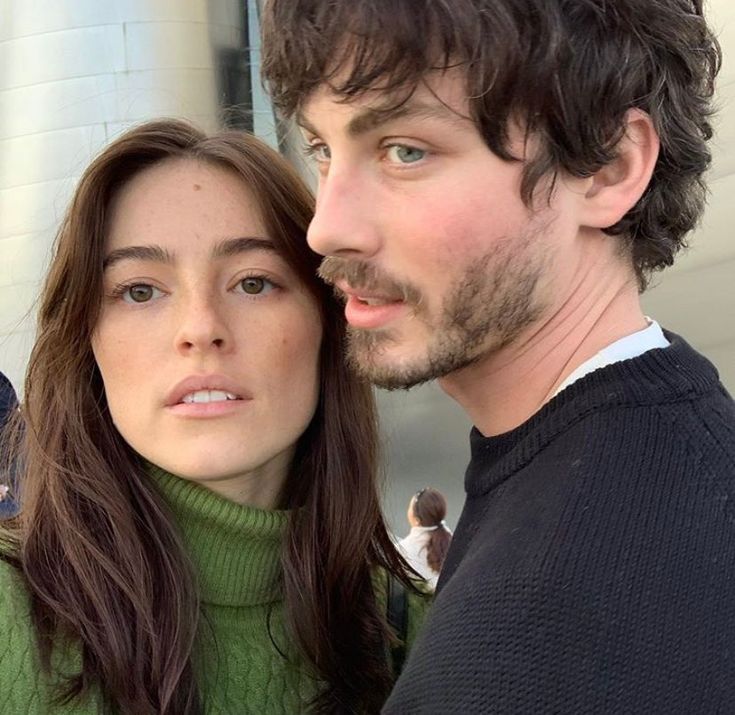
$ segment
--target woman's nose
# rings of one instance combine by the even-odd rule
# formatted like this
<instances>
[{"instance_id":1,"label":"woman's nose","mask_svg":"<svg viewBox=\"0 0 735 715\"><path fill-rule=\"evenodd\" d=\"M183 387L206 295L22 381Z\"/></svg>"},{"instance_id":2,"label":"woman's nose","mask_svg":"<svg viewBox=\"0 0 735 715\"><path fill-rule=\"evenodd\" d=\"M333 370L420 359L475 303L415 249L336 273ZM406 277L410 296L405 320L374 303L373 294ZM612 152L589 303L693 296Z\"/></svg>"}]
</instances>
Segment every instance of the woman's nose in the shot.
<instances>
[{"instance_id":1,"label":"woman's nose","mask_svg":"<svg viewBox=\"0 0 735 715\"><path fill-rule=\"evenodd\" d=\"M181 354L202 353L212 350L221 351L229 349L233 344L232 334L228 326L227 313L222 301L211 295L194 295L181 304L178 319L178 324L175 340L175 347Z\"/></svg>"}]
</instances>

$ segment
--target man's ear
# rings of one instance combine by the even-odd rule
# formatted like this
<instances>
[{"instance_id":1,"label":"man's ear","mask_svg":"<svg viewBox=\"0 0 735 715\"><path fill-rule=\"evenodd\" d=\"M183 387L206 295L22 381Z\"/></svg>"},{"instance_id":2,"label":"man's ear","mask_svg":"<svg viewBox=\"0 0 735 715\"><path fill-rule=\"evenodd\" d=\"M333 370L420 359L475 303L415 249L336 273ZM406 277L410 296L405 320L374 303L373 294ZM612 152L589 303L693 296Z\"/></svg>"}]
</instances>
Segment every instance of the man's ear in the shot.
<instances>
[{"instance_id":1,"label":"man's ear","mask_svg":"<svg viewBox=\"0 0 735 715\"><path fill-rule=\"evenodd\" d=\"M659 155L660 141L650 116L641 110L633 109L627 112L625 119L625 131L616 148L616 158L588 179L583 201L581 224L588 227L604 229L615 224L637 203L649 184Z\"/></svg>"}]
</instances>

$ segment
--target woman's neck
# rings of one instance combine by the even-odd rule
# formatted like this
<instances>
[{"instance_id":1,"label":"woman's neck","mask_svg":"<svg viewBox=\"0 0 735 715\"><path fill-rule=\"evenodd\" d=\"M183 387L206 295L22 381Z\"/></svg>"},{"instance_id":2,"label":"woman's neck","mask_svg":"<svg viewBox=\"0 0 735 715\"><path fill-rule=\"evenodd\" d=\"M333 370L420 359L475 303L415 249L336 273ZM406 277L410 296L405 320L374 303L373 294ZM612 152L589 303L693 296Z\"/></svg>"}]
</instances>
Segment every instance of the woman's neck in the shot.
<instances>
[{"instance_id":1,"label":"woman's neck","mask_svg":"<svg viewBox=\"0 0 735 715\"><path fill-rule=\"evenodd\" d=\"M214 475L192 476L177 474L179 478L195 483L236 504L264 509L276 509L279 505L288 472L291 467L296 446L289 448L272 458L266 463L241 473ZM157 465L162 469L166 470L166 465Z\"/></svg>"}]
</instances>

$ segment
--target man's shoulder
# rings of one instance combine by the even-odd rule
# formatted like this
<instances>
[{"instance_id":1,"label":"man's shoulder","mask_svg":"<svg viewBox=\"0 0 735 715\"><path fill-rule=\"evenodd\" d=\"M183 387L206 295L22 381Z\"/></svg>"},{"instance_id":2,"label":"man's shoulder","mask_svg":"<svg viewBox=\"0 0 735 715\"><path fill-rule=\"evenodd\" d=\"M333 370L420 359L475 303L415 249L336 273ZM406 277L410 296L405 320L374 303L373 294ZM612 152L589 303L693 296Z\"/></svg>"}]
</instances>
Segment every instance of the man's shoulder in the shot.
<instances>
[{"instance_id":1,"label":"man's shoulder","mask_svg":"<svg viewBox=\"0 0 735 715\"><path fill-rule=\"evenodd\" d=\"M729 396L703 402L684 401L680 404L615 405L587 413L540 446L498 488L470 495L447 560L450 571L530 576L545 574L592 583L594 589L605 581L605 573L625 571L627 577L647 579L646 574L671 570L672 578L680 565L685 582L689 577L688 567L681 559L727 562L735 557L735 436L729 416Z\"/></svg>"},{"instance_id":2,"label":"man's shoulder","mask_svg":"<svg viewBox=\"0 0 735 715\"><path fill-rule=\"evenodd\" d=\"M688 455L699 462L721 461L724 468L728 464L735 480L735 402L719 383L706 393L663 398L659 400L620 402L612 399L608 405L598 405L596 409L581 413L550 445L580 456L587 455L595 461L594 468L599 471L609 466L616 469L625 466L646 470L667 467L685 466L683 462L671 462L668 458L671 454Z\"/></svg>"},{"instance_id":3,"label":"man's shoulder","mask_svg":"<svg viewBox=\"0 0 735 715\"><path fill-rule=\"evenodd\" d=\"M537 470L553 464L563 492L559 505L571 535L578 529L585 533L585 540L595 534L607 541L624 531L645 540L652 540L654 546L675 532L701 533L726 530L729 534L735 526L735 409L729 396L723 394L665 403L612 408L606 412L582 420L549 449L550 459L540 455ZM707 539L708 549L714 545Z\"/></svg>"},{"instance_id":4,"label":"man's shoulder","mask_svg":"<svg viewBox=\"0 0 735 715\"><path fill-rule=\"evenodd\" d=\"M615 495L632 497L641 493L655 499L654 490L670 499L667 511L672 515L687 509L687 502L693 499L716 500L721 504L724 494L735 503L735 403L722 386L718 385L711 390L700 394L642 404L617 405L581 420L560 440L559 449L566 449L577 457L569 465L573 472L578 469L585 474L587 485L594 489L607 490L605 480L613 480ZM735 525L735 510L731 521Z\"/></svg>"},{"instance_id":5,"label":"man's shoulder","mask_svg":"<svg viewBox=\"0 0 735 715\"><path fill-rule=\"evenodd\" d=\"M719 382L713 389L703 394L695 395L688 399L669 403L658 406L657 413L662 419L667 427L671 428L675 439L682 441L690 448L704 448L730 455L731 460L735 463L735 401Z\"/></svg>"},{"instance_id":6,"label":"man's shoulder","mask_svg":"<svg viewBox=\"0 0 735 715\"><path fill-rule=\"evenodd\" d=\"M727 448L735 451L735 403L721 382L715 366L678 336L667 333L672 342L668 348L651 350L636 358L620 361L595 371L560 394L562 405L551 411L551 421L607 433L602 443L624 434L628 439L636 434L630 428L634 426L640 433L639 450L650 449L660 443L688 438L695 442L707 433L719 435ZM647 433L658 428L656 444L646 440ZM563 414L562 420L555 412Z\"/></svg>"}]
</instances>

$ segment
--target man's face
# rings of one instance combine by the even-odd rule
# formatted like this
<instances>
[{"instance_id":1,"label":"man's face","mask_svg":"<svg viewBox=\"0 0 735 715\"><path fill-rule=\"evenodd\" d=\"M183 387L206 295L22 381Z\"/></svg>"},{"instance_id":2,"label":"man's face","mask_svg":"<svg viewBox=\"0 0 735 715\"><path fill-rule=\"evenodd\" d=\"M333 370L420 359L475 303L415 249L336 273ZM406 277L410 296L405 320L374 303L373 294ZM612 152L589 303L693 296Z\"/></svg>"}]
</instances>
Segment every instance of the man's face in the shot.
<instances>
[{"instance_id":1,"label":"man's face","mask_svg":"<svg viewBox=\"0 0 735 715\"><path fill-rule=\"evenodd\" d=\"M543 180L534 208L527 207L519 197L523 162L501 160L488 149L471 119L461 75L449 72L427 81L398 109L385 111L387 97L372 91L355 101L343 103L324 86L306 101L299 119L319 173L317 208L308 236L310 246L326 257L319 272L346 297L346 316L350 326L349 357L359 371L383 387L406 387L451 373L482 360L518 338L525 329L544 318L574 267L574 252L579 226L574 222L575 188L560 180L549 201ZM511 150L516 157L526 153L521 130L511 129Z\"/></svg>"}]
</instances>

